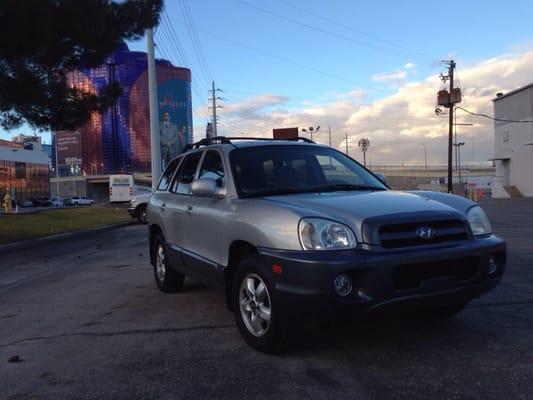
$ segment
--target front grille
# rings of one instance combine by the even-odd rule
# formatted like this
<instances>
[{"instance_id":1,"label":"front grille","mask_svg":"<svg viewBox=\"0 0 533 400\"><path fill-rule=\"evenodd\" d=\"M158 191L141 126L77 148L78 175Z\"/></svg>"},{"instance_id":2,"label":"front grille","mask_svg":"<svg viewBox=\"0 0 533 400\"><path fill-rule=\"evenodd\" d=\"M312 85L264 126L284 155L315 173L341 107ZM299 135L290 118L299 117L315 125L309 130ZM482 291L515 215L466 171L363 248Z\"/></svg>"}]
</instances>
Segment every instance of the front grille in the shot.
<instances>
[{"instance_id":1,"label":"front grille","mask_svg":"<svg viewBox=\"0 0 533 400\"><path fill-rule=\"evenodd\" d=\"M387 248L399 248L413 246L425 245L437 243L466 240L468 239L468 232L464 222L457 219L444 219L442 220L411 222L383 225L379 229L379 239L382 247ZM417 235L417 229L421 227L430 227L435 231L435 235L429 239L423 239Z\"/></svg>"},{"instance_id":2,"label":"front grille","mask_svg":"<svg viewBox=\"0 0 533 400\"><path fill-rule=\"evenodd\" d=\"M420 288L426 279L427 280L448 277L454 278L458 281L465 281L475 278L479 269L479 257L468 257L465 258L410 265L403 265L395 267L393 273L393 279L395 288L400 290Z\"/></svg>"}]
</instances>

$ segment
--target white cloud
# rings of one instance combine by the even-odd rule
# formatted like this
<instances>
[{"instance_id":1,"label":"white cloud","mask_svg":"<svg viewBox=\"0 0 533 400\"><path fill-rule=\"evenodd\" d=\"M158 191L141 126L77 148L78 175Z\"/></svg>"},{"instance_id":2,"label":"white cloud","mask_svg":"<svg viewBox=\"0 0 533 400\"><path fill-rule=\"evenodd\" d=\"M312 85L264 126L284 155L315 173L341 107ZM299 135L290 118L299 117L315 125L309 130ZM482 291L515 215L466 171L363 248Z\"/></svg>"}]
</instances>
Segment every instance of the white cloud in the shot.
<instances>
[{"instance_id":1,"label":"white cloud","mask_svg":"<svg viewBox=\"0 0 533 400\"><path fill-rule=\"evenodd\" d=\"M416 66L417 65L411 62L406 63L403 67L403 69L409 70L415 68Z\"/></svg>"},{"instance_id":2,"label":"white cloud","mask_svg":"<svg viewBox=\"0 0 533 400\"><path fill-rule=\"evenodd\" d=\"M407 76L406 72L402 70L403 71L399 71L389 72L379 73L372 75L372 80L376 82L386 82L397 83L397 82L405 80L406 76Z\"/></svg>"},{"instance_id":3,"label":"white cloud","mask_svg":"<svg viewBox=\"0 0 533 400\"><path fill-rule=\"evenodd\" d=\"M434 75L415 82L400 82L393 94L369 103L364 94L353 90L331 96L321 102L314 100L290 108L286 106L289 99L282 96L268 95L254 97L220 111L221 117L228 124L220 130L229 134L238 129L248 135L271 136L272 128L294 126L303 127L321 125L321 132L314 137L318 142L328 143L327 126L332 125L333 146L345 150L344 136L349 133L350 154L360 155L356 142L362 137L369 137L370 148L367 154L373 164L391 165L408 164L423 164L423 144L427 144L429 163L444 165L446 161L447 149L448 119L447 115L436 116L434 111L436 94L441 85L437 70ZM485 60L471 66L465 66L458 60L457 78L465 96L461 106L476 112L493 113L492 100L499 91L506 92L531 82L533 74L533 50L515 54L508 54ZM457 122L474 122L474 127L458 127L459 140L466 142L462 159L466 161L485 161L492 157L494 144L492 120L471 117L461 111L457 111Z\"/></svg>"},{"instance_id":4,"label":"white cloud","mask_svg":"<svg viewBox=\"0 0 533 400\"><path fill-rule=\"evenodd\" d=\"M251 97L241 102L236 103L232 104L230 103L226 106L227 112L231 115L237 115L242 118L246 118L256 114L262 110L285 103L288 99L287 97L278 95L270 94L265 94L263 95Z\"/></svg>"}]
</instances>

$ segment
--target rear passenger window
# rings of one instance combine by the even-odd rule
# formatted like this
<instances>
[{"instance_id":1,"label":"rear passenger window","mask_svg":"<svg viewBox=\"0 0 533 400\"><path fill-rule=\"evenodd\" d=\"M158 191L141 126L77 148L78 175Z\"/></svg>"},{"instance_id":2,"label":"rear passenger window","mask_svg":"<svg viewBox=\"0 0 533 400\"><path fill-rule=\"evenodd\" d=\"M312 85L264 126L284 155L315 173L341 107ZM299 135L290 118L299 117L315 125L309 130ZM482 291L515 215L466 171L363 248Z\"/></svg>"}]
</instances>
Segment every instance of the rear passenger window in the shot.
<instances>
[{"instance_id":1,"label":"rear passenger window","mask_svg":"<svg viewBox=\"0 0 533 400\"><path fill-rule=\"evenodd\" d=\"M202 154L201 152L197 152L186 156L179 168L177 172L171 187L170 191L179 194L184 194L191 195L191 185Z\"/></svg>"},{"instance_id":2,"label":"rear passenger window","mask_svg":"<svg viewBox=\"0 0 533 400\"><path fill-rule=\"evenodd\" d=\"M216 180L218 187L222 187L224 183L224 170L220 154L216 151L211 151L206 152L199 174L199 178L210 178Z\"/></svg>"},{"instance_id":3,"label":"rear passenger window","mask_svg":"<svg viewBox=\"0 0 533 400\"><path fill-rule=\"evenodd\" d=\"M169 187L170 181L178 165L181 158L177 158L177 159L172 160L166 168L162 175L157 189L162 191L166 191Z\"/></svg>"}]
</instances>

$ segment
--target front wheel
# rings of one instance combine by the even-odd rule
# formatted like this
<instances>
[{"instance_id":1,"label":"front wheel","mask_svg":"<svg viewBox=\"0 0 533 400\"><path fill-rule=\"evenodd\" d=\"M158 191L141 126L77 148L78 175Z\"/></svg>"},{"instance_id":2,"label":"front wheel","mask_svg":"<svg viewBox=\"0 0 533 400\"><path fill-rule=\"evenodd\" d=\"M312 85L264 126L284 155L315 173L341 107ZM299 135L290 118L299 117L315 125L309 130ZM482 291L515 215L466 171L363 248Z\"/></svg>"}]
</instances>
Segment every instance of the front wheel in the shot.
<instances>
[{"instance_id":1,"label":"front wheel","mask_svg":"<svg viewBox=\"0 0 533 400\"><path fill-rule=\"evenodd\" d=\"M165 243L163 236L159 234L154 242L154 261L153 265L156 284L161 291L166 293L177 292L183 287L185 276L173 270L168 263L168 258L166 254Z\"/></svg>"},{"instance_id":2,"label":"front wheel","mask_svg":"<svg viewBox=\"0 0 533 400\"><path fill-rule=\"evenodd\" d=\"M136 213L138 221L142 224L147 224L147 210L146 205L142 205L137 208L137 212Z\"/></svg>"},{"instance_id":3,"label":"front wheel","mask_svg":"<svg viewBox=\"0 0 533 400\"><path fill-rule=\"evenodd\" d=\"M263 352L270 353L279 350L283 323L282 318L282 313L276 302L273 284L268 277L262 262L258 257L248 257L238 265L233 282L233 310L237 325L244 340L252 347Z\"/></svg>"}]
</instances>

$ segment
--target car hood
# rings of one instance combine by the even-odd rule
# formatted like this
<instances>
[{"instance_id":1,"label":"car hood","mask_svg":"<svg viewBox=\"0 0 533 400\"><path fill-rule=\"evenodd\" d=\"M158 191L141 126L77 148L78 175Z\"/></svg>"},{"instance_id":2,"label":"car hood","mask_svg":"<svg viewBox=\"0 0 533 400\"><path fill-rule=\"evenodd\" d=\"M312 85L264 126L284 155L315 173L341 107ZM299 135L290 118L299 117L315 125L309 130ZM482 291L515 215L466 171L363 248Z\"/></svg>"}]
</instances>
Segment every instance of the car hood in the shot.
<instances>
[{"instance_id":1,"label":"car hood","mask_svg":"<svg viewBox=\"0 0 533 400\"><path fill-rule=\"evenodd\" d=\"M379 216L409 213L434 212L440 215L448 212L450 216L459 217L463 215L455 209L439 202L420 195L396 191L352 191L348 192L307 193L267 197L262 200L293 208L302 216L315 216L333 219L351 226L357 232L361 232L361 226L364 220L368 218Z\"/></svg>"}]
</instances>

